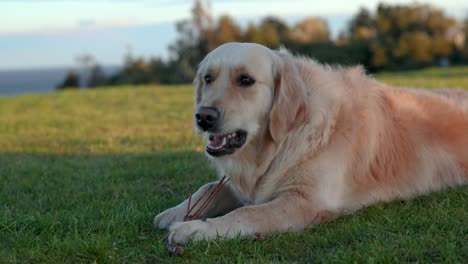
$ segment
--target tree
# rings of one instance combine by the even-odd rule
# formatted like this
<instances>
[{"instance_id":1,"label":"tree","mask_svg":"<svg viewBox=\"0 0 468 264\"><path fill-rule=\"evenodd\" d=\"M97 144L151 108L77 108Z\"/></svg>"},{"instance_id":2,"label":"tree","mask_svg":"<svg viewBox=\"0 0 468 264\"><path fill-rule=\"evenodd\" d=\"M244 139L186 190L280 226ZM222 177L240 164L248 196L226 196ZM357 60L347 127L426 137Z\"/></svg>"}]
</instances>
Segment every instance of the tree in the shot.
<instances>
[{"instance_id":1,"label":"tree","mask_svg":"<svg viewBox=\"0 0 468 264\"><path fill-rule=\"evenodd\" d=\"M207 46L207 40L206 36L209 36L208 32L212 31L212 19L209 10L209 4L204 5L200 0L196 0L191 13L192 15L190 19L181 21L176 24L176 28L179 35L178 39L169 47L171 54L171 60L170 64L177 64L178 66L175 73L179 75L179 82L184 83L192 81L196 71L196 67L209 50Z\"/></svg>"},{"instance_id":2,"label":"tree","mask_svg":"<svg viewBox=\"0 0 468 264\"><path fill-rule=\"evenodd\" d=\"M431 39L427 33L420 31L415 31L417 32L405 33L400 37L398 45L394 50L394 54L397 59L402 58L407 62L411 62L415 64L427 64L431 62L433 58L431 47Z\"/></svg>"},{"instance_id":3,"label":"tree","mask_svg":"<svg viewBox=\"0 0 468 264\"><path fill-rule=\"evenodd\" d=\"M259 30L262 34L262 42L259 43L272 48L278 48L283 42L287 41L289 33L289 29L287 25L282 21L278 18L272 16L268 16L262 20L259 26Z\"/></svg>"},{"instance_id":4,"label":"tree","mask_svg":"<svg viewBox=\"0 0 468 264\"><path fill-rule=\"evenodd\" d=\"M354 41L361 41L369 39L375 37L377 32L376 29L376 22L372 15L371 15L370 11L365 8L361 8L358 13L350 22L349 26L350 38Z\"/></svg>"},{"instance_id":5,"label":"tree","mask_svg":"<svg viewBox=\"0 0 468 264\"><path fill-rule=\"evenodd\" d=\"M268 16L264 18L261 23L262 26L269 25L273 28L276 33L278 34L279 38L283 39L286 38L289 32L289 28L286 23L279 18L274 16Z\"/></svg>"},{"instance_id":6,"label":"tree","mask_svg":"<svg viewBox=\"0 0 468 264\"><path fill-rule=\"evenodd\" d=\"M62 82L62 83L57 86L57 90L69 89L76 88L74 89L79 89L80 87L80 80L79 75L74 72L73 70L69 69L66 74L65 78Z\"/></svg>"},{"instance_id":7,"label":"tree","mask_svg":"<svg viewBox=\"0 0 468 264\"><path fill-rule=\"evenodd\" d=\"M262 32L258 29L256 25L250 22L245 32L244 33L243 38L242 40L246 42L261 43L263 43L263 36Z\"/></svg>"},{"instance_id":8,"label":"tree","mask_svg":"<svg viewBox=\"0 0 468 264\"><path fill-rule=\"evenodd\" d=\"M195 0L190 17L175 24L179 37L169 46L170 56L168 60L158 58L146 59L133 57L129 48L126 56L123 69L108 80L107 84L133 84L156 83L170 84L191 82L196 74L197 66L206 54L220 45L229 42L255 42L274 49L283 44L291 51L310 56L324 63L351 65L358 64L366 65L368 71L389 70L400 70L433 65L441 61L447 61L461 63L468 61L468 19L464 25L447 16L440 10L427 5L414 4L410 5L397 5L379 4L376 10L372 12L363 8L352 18L346 31L341 33L339 39L333 43L329 38L329 31L325 22L317 18L307 18L291 27L278 18L270 16L263 18L258 24L250 23L246 29L241 28L232 17L224 15L214 20L211 14L209 1ZM88 77L89 86L98 86L103 84L104 74L101 67L94 62L94 58L87 53L77 59L84 67Z\"/></svg>"},{"instance_id":9,"label":"tree","mask_svg":"<svg viewBox=\"0 0 468 264\"><path fill-rule=\"evenodd\" d=\"M468 17L467 17L464 22L462 34L459 35L459 45L461 48L464 59L465 62L468 63Z\"/></svg>"},{"instance_id":10,"label":"tree","mask_svg":"<svg viewBox=\"0 0 468 264\"><path fill-rule=\"evenodd\" d=\"M94 56L88 53L84 53L86 54L79 55L76 59L79 64L82 64L83 71L82 86L84 87L88 87L89 83L89 79L93 65L95 64L95 60Z\"/></svg>"},{"instance_id":11,"label":"tree","mask_svg":"<svg viewBox=\"0 0 468 264\"><path fill-rule=\"evenodd\" d=\"M94 64L91 68L88 83L88 87L94 87L103 86L107 84L107 79L105 74L102 68L99 64Z\"/></svg>"},{"instance_id":12,"label":"tree","mask_svg":"<svg viewBox=\"0 0 468 264\"><path fill-rule=\"evenodd\" d=\"M365 60L369 62L370 70L383 69L392 69L413 68L435 64L442 59L447 59L454 51L454 41L450 33L456 26L456 22L453 18L448 17L440 10L428 5L412 4L414 5L390 5L382 3L378 5L375 15L365 9L361 9L355 17L351 20L348 33L352 41L364 43L368 47L370 58Z\"/></svg>"},{"instance_id":13,"label":"tree","mask_svg":"<svg viewBox=\"0 0 468 264\"><path fill-rule=\"evenodd\" d=\"M389 61L388 51L382 44L377 41L370 43L370 52L372 56L371 57L370 66L374 69L380 69L387 65Z\"/></svg>"},{"instance_id":14,"label":"tree","mask_svg":"<svg viewBox=\"0 0 468 264\"><path fill-rule=\"evenodd\" d=\"M205 38L203 38L207 40L207 47L210 51L214 49L220 45L225 43L238 41L242 39L242 33L241 29L235 22L232 18L226 15L222 15L219 19L216 26L209 34L205 34ZM209 33L206 30L205 33Z\"/></svg>"},{"instance_id":15,"label":"tree","mask_svg":"<svg viewBox=\"0 0 468 264\"><path fill-rule=\"evenodd\" d=\"M290 32L289 38L294 41L303 43L324 42L329 42L329 33L328 28L325 22L319 18L315 18L311 17L304 20L296 24Z\"/></svg>"}]
</instances>

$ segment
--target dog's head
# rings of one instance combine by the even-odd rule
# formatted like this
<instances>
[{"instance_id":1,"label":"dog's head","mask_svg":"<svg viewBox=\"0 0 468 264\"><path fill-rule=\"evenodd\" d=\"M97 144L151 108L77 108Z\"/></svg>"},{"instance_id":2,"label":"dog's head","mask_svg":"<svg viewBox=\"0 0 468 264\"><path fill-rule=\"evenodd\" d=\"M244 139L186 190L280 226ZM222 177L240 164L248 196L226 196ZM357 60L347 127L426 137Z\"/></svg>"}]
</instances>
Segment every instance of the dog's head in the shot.
<instances>
[{"instance_id":1,"label":"dog's head","mask_svg":"<svg viewBox=\"0 0 468 264\"><path fill-rule=\"evenodd\" d=\"M209 53L201 63L194 81L196 88L196 98L195 123L197 131L204 132L207 143L206 152L213 157L220 157L240 152L247 143L256 137L269 135L275 142L279 142L285 138L288 132L296 127L304 118L307 107L306 100L306 91L297 69L292 62L289 54L282 52L275 52L261 45L249 43L229 43L221 46Z\"/></svg>"}]
</instances>

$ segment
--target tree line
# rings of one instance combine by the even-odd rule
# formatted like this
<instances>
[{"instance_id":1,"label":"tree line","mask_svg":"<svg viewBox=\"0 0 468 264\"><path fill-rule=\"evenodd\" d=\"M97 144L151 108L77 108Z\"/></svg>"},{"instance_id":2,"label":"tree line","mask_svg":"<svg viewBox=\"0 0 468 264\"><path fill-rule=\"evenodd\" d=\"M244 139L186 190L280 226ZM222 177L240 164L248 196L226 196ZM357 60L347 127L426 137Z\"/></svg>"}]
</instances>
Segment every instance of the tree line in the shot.
<instances>
[{"instance_id":1,"label":"tree line","mask_svg":"<svg viewBox=\"0 0 468 264\"><path fill-rule=\"evenodd\" d=\"M325 21L316 17L309 17L291 26L275 16L264 17L257 23L251 23L243 29L231 16L223 15L216 19L212 16L208 3L196 0L192 9L190 18L176 23L178 37L169 47L170 56L168 60L157 58L134 58L130 53L126 56L122 69L111 76L106 76L98 63L88 63L87 68L89 72L85 86L94 87L109 85L142 84L179 84L192 82L197 65L207 53L226 42L253 42L265 45L273 49L283 45L294 53L310 56L323 63L347 65L362 64L370 73L383 70L392 71L406 70L438 65L468 64L468 20L460 21L447 15L440 9L424 4L393 5L380 3L374 11L362 8L352 18L347 26L335 40L331 38L329 29ZM66 78L57 88L80 86L80 75L70 70Z\"/></svg>"}]
</instances>

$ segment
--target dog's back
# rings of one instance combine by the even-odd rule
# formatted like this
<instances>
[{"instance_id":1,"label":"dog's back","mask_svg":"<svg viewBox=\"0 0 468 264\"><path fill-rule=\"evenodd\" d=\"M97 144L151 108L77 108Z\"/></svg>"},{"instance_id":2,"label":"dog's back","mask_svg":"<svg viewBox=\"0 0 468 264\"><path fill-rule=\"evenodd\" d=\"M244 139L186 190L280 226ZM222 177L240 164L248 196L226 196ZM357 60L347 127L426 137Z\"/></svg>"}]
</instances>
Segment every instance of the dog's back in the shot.
<instances>
[{"instance_id":1,"label":"dog's back","mask_svg":"<svg viewBox=\"0 0 468 264\"><path fill-rule=\"evenodd\" d=\"M460 107L464 111L468 114L468 91L467 91L460 89L446 89L442 90L435 90L434 92L445 97Z\"/></svg>"},{"instance_id":2,"label":"dog's back","mask_svg":"<svg viewBox=\"0 0 468 264\"><path fill-rule=\"evenodd\" d=\"M344 196L345 206L356 209L376 202L410 198L416 195L438 190L444 187L460 185L468 182L468 92L461 90L428 91L423 89L395 88L370 79L365 78L357 83L349 82L349 77L344 85L349 87L344 100L346 107L341 111L335 127L337 131L336 135L342 135L347 146L344 150L352 153L345 162L348 182L346 186L352 186L351 196Z\"/></svg>"},{"instance_id":3,"label":"dog's back","mask_svg":"<svg viewBox=\"0 0 468 264\"><path fill-rule=\"evenodd\" d=\"M430 91L418 89L392 88L384 86L381 91L384 99L381 103L383 109L380 116L384 120L379 127L381 131L373 135L381 138L381 143L377 145L375 159L371 164L368 177L390 182L393 184L384 184L384 189L391 192L383 196L390 200L396 198L406 198L431 191L437 190L445 186L453 186L468 182L468 92L461 90L448 90Z\"/></svg>"}]
</instances>

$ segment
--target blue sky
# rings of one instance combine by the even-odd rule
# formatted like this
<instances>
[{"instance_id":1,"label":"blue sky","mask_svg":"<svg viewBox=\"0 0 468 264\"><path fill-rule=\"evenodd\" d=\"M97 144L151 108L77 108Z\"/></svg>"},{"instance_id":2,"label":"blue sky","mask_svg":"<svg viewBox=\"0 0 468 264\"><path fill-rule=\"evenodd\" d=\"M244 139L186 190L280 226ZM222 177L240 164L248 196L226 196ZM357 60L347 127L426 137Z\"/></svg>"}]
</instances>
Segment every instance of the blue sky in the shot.
<instances>
[{"instance_id":1,"label":"blue sky","mask_svg":"<svg viewBox=\"0 0 468 264\"><path fill-rule=\"evenodd\" d=\"M174 23L189 16L193 1L187 0L139 0L90 0L86 1L30 0L3 1L0 4L1 15L0 20L0 69L34 68L64 66L73 66L77 64L76 57L85 53L93 54L97 61L106 65L121 65L125 52L130 47L134 56L168 56L167 48L176 36ZM348 19L359 10L362 5L373 11L379 1L367 0L347 0L323 1L301 0L239 0L235 1L221 0L213 0L210 7L215 17L221 14L230 14L242 25L246 25L249 21L257 21L266 15L277 15L291 25L307 16L318 16L324 18L335 35L344 27ZM419 3L429 3L445 10L447 14L460 18L468 17L468 0L426 0ZM387 0L386 3L410 3L414 1Z\"/></svg>"}]
</instances>

